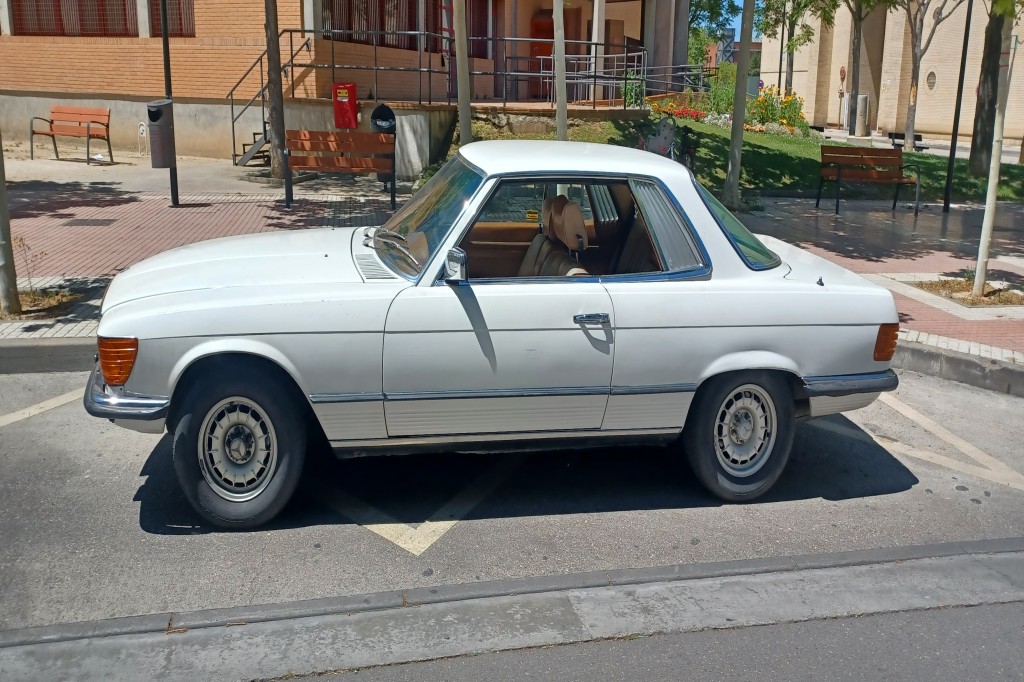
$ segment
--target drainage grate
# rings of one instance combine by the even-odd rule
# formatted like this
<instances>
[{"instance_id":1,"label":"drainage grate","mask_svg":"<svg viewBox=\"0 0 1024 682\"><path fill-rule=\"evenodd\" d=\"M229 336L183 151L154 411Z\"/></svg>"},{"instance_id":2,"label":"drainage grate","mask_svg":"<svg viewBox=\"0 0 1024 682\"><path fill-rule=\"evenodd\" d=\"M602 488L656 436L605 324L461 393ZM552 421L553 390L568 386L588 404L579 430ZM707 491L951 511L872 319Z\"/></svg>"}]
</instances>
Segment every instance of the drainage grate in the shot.
<instances>
[{"instance_id":1,"label":"drainage grate","mask_svg":"<svg viewBox=\"0 0 1024 682\"><path fill-rule=\"evenodd\" d=\"M65 221L61 226L74 227L104 227L109 226L115 223L118 219L99 219L78 218Z\"/></svg>"}]
</instances>

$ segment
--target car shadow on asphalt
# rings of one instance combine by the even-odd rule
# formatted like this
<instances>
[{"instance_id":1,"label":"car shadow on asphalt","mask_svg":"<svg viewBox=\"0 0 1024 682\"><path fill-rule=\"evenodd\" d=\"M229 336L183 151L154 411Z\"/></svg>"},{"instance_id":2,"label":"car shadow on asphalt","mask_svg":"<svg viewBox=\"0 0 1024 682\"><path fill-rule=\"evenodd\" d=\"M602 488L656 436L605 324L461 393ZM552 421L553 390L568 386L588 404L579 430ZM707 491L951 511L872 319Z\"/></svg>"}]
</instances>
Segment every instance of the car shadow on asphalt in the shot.
<instances>
[{"instance_id":1,"label":"car shadow on asphalt","mask_svg":"<svg viewBox=\"0 0 1024 682\"><path fill-rule=\"evenodd\" d=\"M524 454L493 454L451 453L337 460L318 449L309 452L308 471L292 502L265 530L354 523L326 500L333 492L361 502L362 523L405 523L415 527L427 520L444 520L436 515L450 501L493 476L499 466L505 472L494 489L464 515L463 519L519 518L654 510L716 507L725 503L707 493L690 473L680 450L673 447L611 447ZM833 501L897 494L911 489L918 481L911 471L846 417L835 415L799 425L787 469L770 492L749 504L764 505L814 499ZM171 462L170 437L165 434L146 460L140 475L146 479L133 499L140 503L139 526L148 533L167 535L221 532L192 511L179 488Z\"/></svg>"}]
</instances>

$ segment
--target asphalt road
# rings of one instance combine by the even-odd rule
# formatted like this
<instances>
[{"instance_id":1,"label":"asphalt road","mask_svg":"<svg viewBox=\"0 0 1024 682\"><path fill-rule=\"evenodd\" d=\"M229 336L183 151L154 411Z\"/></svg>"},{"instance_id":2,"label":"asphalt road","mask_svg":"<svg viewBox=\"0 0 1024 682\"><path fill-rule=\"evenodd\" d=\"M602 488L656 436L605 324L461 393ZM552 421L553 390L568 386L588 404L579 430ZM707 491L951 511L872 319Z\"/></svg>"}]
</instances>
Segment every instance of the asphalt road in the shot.
<instances>
[{"instance_id":1,"label":"asphalt road","mask_svg":"<svg viewBox=\"0 0 1024 682\"><path fill-rule=\"evenodd\" d=\"M257 532L225 533L202 525L179 493L169 461L169 438L132 433L85 415L80 400L85 374L0 375L0 622L0 630L161 612L253 605L530 576L780 556L1024 535L1024 452L1020 449L1024 400L905 372L894 398L849 415L800 425L788 470L770 496L747 505L723 505L703 492L670 450L615 449L509 456L446 455L322 462L275 525ZM54 399L63 404L30 416L19 411Z\"/></svg>"},{"instance_id":2,"label":"asphalt road","mask_svg":"<svg viewBox=\"0 0 1024 682\"><path fill-rule=\"evenodd\" d=\"M305 679L335 682L393 682L439 680L450 682L549 680L589 682L593 680L644 680L648 682L691 680L921 680L1024 680L1024 661L1019 650L1024 634L1024 605L1017 603L931 610L663 635L510 651L375 668Z\"/></svg>"}]
</instances>

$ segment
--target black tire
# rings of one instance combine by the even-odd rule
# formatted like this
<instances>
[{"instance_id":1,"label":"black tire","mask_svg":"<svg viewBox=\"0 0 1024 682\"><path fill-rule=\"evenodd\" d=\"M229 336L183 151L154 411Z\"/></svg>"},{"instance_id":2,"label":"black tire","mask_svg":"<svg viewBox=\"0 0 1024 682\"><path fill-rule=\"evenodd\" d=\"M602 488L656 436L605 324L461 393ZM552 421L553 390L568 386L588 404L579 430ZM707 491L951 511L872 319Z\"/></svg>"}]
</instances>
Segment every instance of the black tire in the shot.
<instances>
[{"instance_id":1,"label":"black tire","mask_svg":"<svg viewBox=\"0 0 1024 682\"><path fill-rule=\"evenodd\" d=\"M249 377L240 372L227 375L203 377L186 392L173 434L172 460L181 487L188 501L204 520L221 528L246 529L259 526L273 519L290 500L301 477L307 445L307 423L290 390L274 377L255 372ZM200 431L206 428L205 442L222 444L220 457L204 446L205 458L200 458ZM243 485L232 487L220 473L240 477Z\"/></svg>"},{"instance_id":2,"label":"black tire","mask_svg":"<svg viewBox=\"0 0 1024 682\"><path fill-rule=\"evenodd\" d=\"M682 444L691 469L707 490L723 500L732 502L753 500L767 492L780 477L788 461L794 434L794 406L792 392L784 377L776 373L758 371L727 374L712 378L700 388L688 415L682 437Z\"/></svg>"}]
</instances>

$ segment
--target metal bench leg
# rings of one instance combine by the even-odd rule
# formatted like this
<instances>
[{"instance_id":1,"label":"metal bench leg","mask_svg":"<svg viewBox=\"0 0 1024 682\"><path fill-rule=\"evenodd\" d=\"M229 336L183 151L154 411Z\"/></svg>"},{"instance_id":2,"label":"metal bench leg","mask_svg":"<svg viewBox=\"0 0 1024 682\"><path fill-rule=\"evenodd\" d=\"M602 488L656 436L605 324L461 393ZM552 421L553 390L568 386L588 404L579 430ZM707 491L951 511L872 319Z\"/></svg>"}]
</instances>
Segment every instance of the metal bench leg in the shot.
<instances>
[{"instance_id":1,"label":"metal bench leg","mask_svg":"<svg viewBox=\"0 0 1024 682\"><path fill-rule=\"evenodd\" d=\"M87 143L86 152L86 159L87 165L91 165L91 139L87 132L86 139L86 145Z\"/></svg>"},{"instance_id":2,"label":"metal bench leg","mask_svg":"<svg viewBox=\"0 0 1024 682\"><path fill-rule=\"evenodd\" d=\"M55 135L51 137L51 141L53 146L55 158L59 160L59 155L57 146L56 144Z\"/></svg>"},{"instance_id":3,"label":"metal bench leg","mask_svg":"<svg viewBox=\"0 0 1024 682\"><path fill-rule=\"evenodd\" d=\"M895 211L897 206L898 200L899 195L901 187L901 183L897 183L892 207L892 211Z\"/></svg>"},{"instance_id":4,"label":"metal bench leg","mask_svg":"<svg viewBox=\"0 0 1024 682\"><path fill-rule=\"evenodd\" d=\"M34 128L32 123L30 120L30 160L34 160Z\"/></svg>"},{"instance_id":5,"label":"metal bench leg","mask_svg":"<svg viewBox=\"0 0 1024 682\"><path fill-rule=\"evenodd\" d=\"M817 197L815 207L818 208L820 207L820 201L823 189L824 177L819 177L819 184L817 192Z\"/></svg>"},{"instance_id":6,"label":"metal bench leg","mask_svg":"<svg viewBox=\"0 0 1024 682\"><path fill-rule=\"evenodd\" d=\"M108 156L110 164L114 163L112 154L112 150L110 141L109 136L109 132L106 140L108 148Z\"/></svg>"},{"instance_id":7,"label":"metal bench leg","mask_svg":"<svg viewBox=\"0 0 1024 682\"><path fill-rule=\"evenodd\" d=\"M841 177L841 170L837 168L836 188L835 203L835 214L838 215L839 213L840 191Z\"/></svg>"}]
</instances>

